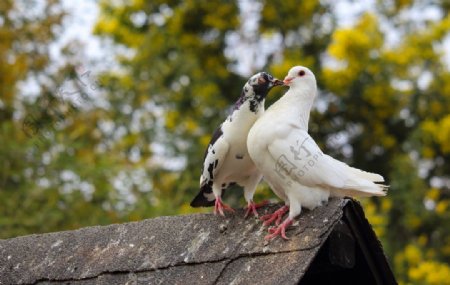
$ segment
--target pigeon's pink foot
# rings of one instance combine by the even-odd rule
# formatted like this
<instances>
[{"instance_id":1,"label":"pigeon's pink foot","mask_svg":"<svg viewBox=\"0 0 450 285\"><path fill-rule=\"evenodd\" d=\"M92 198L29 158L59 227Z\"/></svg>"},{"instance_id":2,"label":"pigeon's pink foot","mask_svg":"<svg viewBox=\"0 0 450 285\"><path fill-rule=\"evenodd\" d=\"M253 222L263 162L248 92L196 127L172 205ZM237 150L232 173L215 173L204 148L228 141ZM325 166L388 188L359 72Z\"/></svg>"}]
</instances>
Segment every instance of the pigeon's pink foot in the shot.
<instances>
[{"instance_id":1,"label":"pigeon's pink foot","mask_svg":"<svg viewBox=\"0 0 450 285\"><path fill-rule=\"evenodd\" d=\"M270 240L274 238L279 235L279 237L280 235L283 239L288 240L290 239L286 237L286 228L290 226L292 223L292 219L288 218L282 223L282 224L275 228L270 228L269 231L270 234L265 237L265 240Z\"/></svg>"},{"instance_id":2,"label":"pigeon's pink foot","mask_svg":"<svg viewBox=\"0 0 450 285\"><path fill-rule=\"evenodd\" d=\"M244 218L247 218L251 213L256 217L258 217L259 216L256 210L257 209L269 203L270 202L266 200L260 203L256 204L252 201L249 201L247 206L246 208L246 212Z\"/></svg>"},{"instance_id":3,"label":"pigeon's pink foot","mask_svg":"<svg viewBox=\"0 0 450 285\"><path fill-rule=\"evenodd\" d=\"M286 205L285 205L271 214L268 214L261 217L261 218L259 219L264 221L263 225L267 226L271 224L275 221L275 224L278 226L281 222L281 220L283 216L287 211L288 213L289 207Z\"/></svg>"},{"instance_id":4,"label":"pigeon's pink foot","mask_svg":"<svg viewBox=\"0 0 450 285\"><path fill-rule=\"evenodd\" d=\"M219 214L223 216L225 216L224 214L224 210L227 211L234 212L234 209L233 209L227 205L223 203L220 197L216 197L215 203L214 214Z\"/></svg>"}]
</instances>

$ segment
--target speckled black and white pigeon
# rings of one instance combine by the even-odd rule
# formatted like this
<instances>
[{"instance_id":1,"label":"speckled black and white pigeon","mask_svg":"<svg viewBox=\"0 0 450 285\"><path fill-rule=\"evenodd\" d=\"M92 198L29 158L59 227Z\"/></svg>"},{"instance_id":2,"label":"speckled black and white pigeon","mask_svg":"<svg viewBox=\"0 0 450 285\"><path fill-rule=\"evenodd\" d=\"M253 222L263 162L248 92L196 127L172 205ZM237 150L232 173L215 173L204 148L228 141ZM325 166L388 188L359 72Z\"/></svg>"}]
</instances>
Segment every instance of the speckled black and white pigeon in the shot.
<instances>
[{"instance_id":1,"label":"speckled black and white pigeon","mask_svg":"<svg viewBox=\"0 0 450 285\"><path fill-rule=\"evenodd\" d=\"M248 204L247 206L246 217L251 213L257 216L256 205L253 201L253 196L256 188L262 177L260 173L256 168L248 153L247 146L247 136L250 129L258 118L264 113L264 104L266 96L272 87L279 85L284 85L282 81L265 72L261 72L252 76L244 86L241 95L235 104L231 113L227 118L214 133L205 154L202 172L200 179L200 191L191 203L191 207L200 207L215 206L214 213L224 215L224 210L234 211L233 209L223 203L221 198L223 190L232 185L236 184L244 188L244 196Z\"/></svg>"}]
</instances>

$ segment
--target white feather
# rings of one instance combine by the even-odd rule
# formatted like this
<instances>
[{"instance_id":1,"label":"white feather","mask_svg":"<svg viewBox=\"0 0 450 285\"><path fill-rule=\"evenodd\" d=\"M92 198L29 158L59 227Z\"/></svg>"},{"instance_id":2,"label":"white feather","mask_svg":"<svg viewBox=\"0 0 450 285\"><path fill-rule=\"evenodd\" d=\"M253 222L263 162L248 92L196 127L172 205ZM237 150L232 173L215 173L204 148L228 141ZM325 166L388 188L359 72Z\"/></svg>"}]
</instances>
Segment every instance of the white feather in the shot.
<instances>
[{"instance_id":1,"label":"white feather","mask_svg":"<svg viewBox=\"0 0 450 285\"><path fill-rule=\"evenodd\" d=\"M312 209L327 201L329 196L385 196L387 186L374 183L384 181L383 177L377 174L367 172L354 168L323 153L319 147L308 133L309 113L316 94L316 83L313 73L306 68L297 67L290 70L287 78L295 78L291 83L289 91L268 109L265 113L254 125L249 133L247 143L250 155L268 183L276 194L290 205L290 213L288 217L292 218L299 214L302 206ZM298 78L296 76L300 68L306 71L306 75Z\"/></svg>"}]
</instances>

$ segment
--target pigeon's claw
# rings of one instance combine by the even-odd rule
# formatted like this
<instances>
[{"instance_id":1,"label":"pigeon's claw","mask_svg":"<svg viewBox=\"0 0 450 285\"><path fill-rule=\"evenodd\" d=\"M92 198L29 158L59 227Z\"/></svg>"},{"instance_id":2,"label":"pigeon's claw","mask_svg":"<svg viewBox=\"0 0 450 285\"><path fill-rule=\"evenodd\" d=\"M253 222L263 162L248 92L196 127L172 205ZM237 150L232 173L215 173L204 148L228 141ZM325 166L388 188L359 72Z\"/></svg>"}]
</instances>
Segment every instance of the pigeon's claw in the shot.
<instances>
[{"instance_id":1,"label":"pigeon's claw","mask_svg":"<svg viewBox=\"0 0 450 285\"><path fill-rule=\"evenodd\" d=\"M265 240L270 240L274 238L279 235L280 236L284 239L286 240L290 240L289 239L286 235L286 228L290 226L292 223L292 219L288 218L283 222L283 223L275 228L270 228L269 231L270 234L265 237Z\"/></svg>"},{"instance_id":2,"label":"pigeon's claw","mask_svg":"<svg viewBox=\"0 0 450 285\"><path fill-rule=\"evenodd\" d=\"M220 214L221 216L225 216L224 213L224 209L225 211L234 212L234 209L233 209L229 206L223 203L220 197L216 197L215 203L214 214Z\"/></svg>"},{"instance_id":3,"label":"pigeon's claw","mask_svg":"<svg viewBox=\"0 0 450 285\"><path fill-rule=\"evenodd\" d=\"M264 221L263 225L264 224L266 227L274 222L276 223L274 224L278 226L281 222L281 218L282 219L284 214L289 210L289 207L285 205L271 214L268 214L261 217L261 218L259 219Z\"/></svg>"},{"instance_id":4,"label":"pigeon's claw","mask_svg":"<svg viewBox=\"0 0 450 285\"><path fill-rule=\"evenodd\" d=\"M247 206L246 209L245 207L246 211L244 218L246 218L251 214L252 214L256 217L258 217L259 216L256 210L257 209L269 203L270 202L266 200L260 203L256 204L252 201L249 201Z\"/></svg>"}]
</instances>

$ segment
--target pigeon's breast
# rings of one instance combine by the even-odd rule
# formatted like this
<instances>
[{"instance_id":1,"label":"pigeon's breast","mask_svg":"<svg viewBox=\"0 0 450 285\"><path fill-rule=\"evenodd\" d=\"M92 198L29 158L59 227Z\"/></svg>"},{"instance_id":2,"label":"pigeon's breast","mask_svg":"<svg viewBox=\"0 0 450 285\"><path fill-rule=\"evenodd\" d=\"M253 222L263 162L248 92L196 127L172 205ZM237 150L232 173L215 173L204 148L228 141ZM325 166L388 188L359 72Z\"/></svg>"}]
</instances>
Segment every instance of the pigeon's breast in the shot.
<instances>
[{"instance_id":1,"label":"pigeon's breast","mask_svg":"<svg viewBox=\"0 0 450 285\"><path fill-rule=\"evenodd\" d=\"M229 136L225 136L229 144L229 150L221 170L220 177L221 178L227 181L234 181L238 182L239 180L246 179L248 176L253 174L257 171L255 166L249 155L246 142L247 141L248 129L247 132L242 132L228 133Z\"/></svg>"},{"instance_id":2,"label":"pigeon's breast","mask_svg":"<svg viewBox=\"0 0 450 285\"><path fill-rule=\"evenodd\" d=\"M228 155L223 165L219 175L218 180L229 182L231 181L240 183L239 182L246 179L257 172L256 166L255 166L248 153L249 152L236 152L231 149L230 155Z\"/></svg>"},{"instance_id":3,"label":"pigeon's breast","mask_svg":"<svg viewBox=\"0 0 450 285\"><path fill-rule=\"evenodd\" d=\"M247 143L247 147L249 151L251 157L254 158L252 152L256 157L259 152L267 148L268 143L270 140L272 135L276 130L277 126L271 119L267 120L266 116L263 116L256 122L250 130L248 134Z\"/></svg>"}]
</instances>

